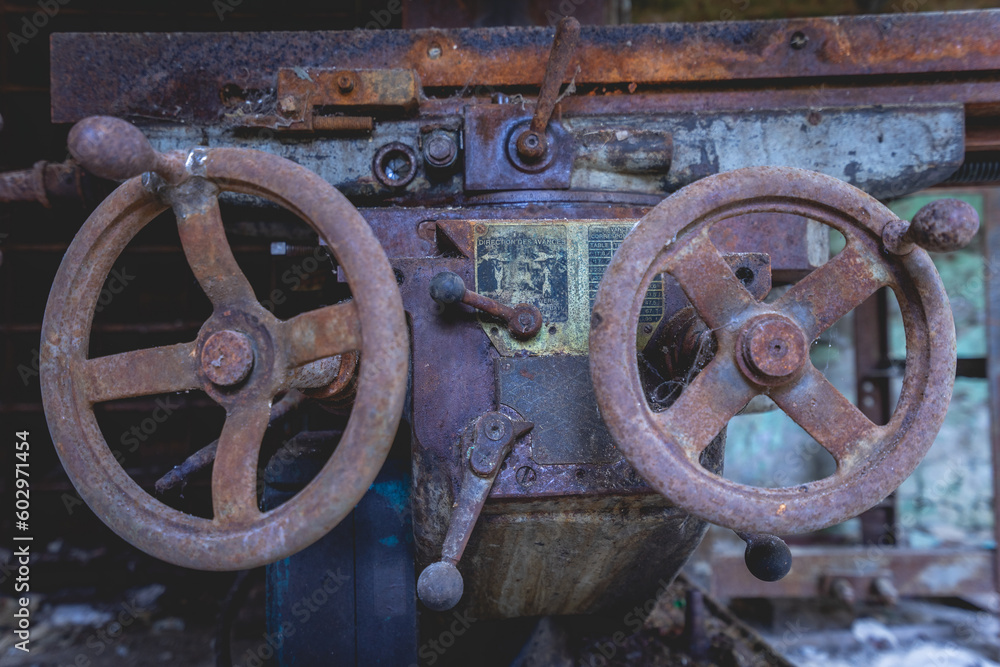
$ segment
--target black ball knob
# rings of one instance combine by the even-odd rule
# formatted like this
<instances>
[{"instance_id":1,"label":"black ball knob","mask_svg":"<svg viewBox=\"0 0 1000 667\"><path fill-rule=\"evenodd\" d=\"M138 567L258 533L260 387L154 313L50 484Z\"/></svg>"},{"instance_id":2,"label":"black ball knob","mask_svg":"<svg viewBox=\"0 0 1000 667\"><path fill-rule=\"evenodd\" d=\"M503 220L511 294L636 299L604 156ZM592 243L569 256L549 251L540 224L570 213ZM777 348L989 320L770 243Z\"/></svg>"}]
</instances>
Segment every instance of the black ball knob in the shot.
<instances>
[{"instance_id":1,"label":"black ball knob","mask_svg":"<svg viewBox=\"0 0 1000 667\"><path fill-rule=\"evenodd\" d=\"M790 550L784 541L774 535L759 534L743 536L747 543L744 556L746 565L751 574L762 581L772 582L780 580L790 571L792 564L792 558Z\"/></svg>"},{"instance_id":2,"label":"black ball knob","mask_svg":"<svg viewBox=\"0 0 1000 667\"><path fill-rule=\"evenodd\" d=\"M430 294L432 299L438 303L446 305L455 303L461 301L466 292L466 287L464 281L458 274L448 271L438 273L432 279L430 285Z\"/></svg>"}]
</instances>

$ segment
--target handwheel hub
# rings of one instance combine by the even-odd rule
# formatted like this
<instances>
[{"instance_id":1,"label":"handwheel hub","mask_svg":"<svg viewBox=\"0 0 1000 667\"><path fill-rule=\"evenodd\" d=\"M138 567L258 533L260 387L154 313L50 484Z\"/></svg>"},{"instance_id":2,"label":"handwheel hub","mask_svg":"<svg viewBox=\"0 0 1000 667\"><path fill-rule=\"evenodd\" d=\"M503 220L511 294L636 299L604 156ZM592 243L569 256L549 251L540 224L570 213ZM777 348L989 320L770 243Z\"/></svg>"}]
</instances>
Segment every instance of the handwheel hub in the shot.
<instances>
[{"instance_id":1,"label":"handwheel hub","mask_svg":"<svg viewBox=\"0 0 1000 667\"><path fill-rule=\"evenodd\" d=\"M739 344L737 350L737 360L740 368L746 377L756 383L766 385L776 385L783 384L794 378L803 367L808 358L808 343L802 329L795 323L782 315L769 314L757 317L749 321L741 331Z\"/></svg>"},{"instance_id":2,"label":"handwheel hub","mask_svg":"<svg viewBox=\"0 0 1000 667\"><path fill-rule=\"evenodd\" d=\"M201 370L212 383L221 386L232 386L246 379L253 367L254 361L253 345L249 337L240 332L232 330L223 330L214 333L206 340L201 353Z\"/></svg>"}]
</instances>

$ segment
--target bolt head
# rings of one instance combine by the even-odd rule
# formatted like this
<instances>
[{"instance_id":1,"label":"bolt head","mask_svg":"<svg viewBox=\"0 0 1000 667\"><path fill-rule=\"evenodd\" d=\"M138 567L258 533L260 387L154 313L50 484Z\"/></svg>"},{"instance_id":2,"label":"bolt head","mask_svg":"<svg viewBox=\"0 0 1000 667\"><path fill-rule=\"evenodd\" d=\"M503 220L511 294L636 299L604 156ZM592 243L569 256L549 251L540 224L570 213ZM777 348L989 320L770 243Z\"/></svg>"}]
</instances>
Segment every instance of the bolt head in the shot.
<instances>
[{"instance_id":1,"label":"bolt head","mask_svg":"<svg viewBox=\"0 0 1000 667\"><path fill-rule=\"evenodd\" d=\"M537 307L530 304L522 303L514 306L514 315L507 324L513 336L520 339L528 339L536 335L540 330L543 323L541 314Z\"/></svg>"},{"instance_id":2,"label":"bolt head","mask_svg":"<svg viewBox=\"0 0 1000 667\"><path fill-rule=\"evenodd\" d=\"M338 78L337 85L340 92L345 94L352 92L355 86L354 78L349 74L341 74Z\"/></svg>"},{"instance_id":3,"label":"bolt head","mask_svg":"<svg viewBox=\"0 0 1000 667\"><path fill-rule=\"evenodd\" d=\"M253 345L249 337L237 331L223 330L214 333L207 338L202 348L200 359L202 373L214 384L220 386L233 386L243 381L249 375L254 363Z\"/></svg>"},{"instance_id":4,"label":"bolt head","mask_svg":"<svg viewBox=\"0 0 1000 667\"><path fill-rule=\"evenodd\" d=\"M518 155L526 162L536 162L544 157L548 149L547 142L544 136L528 129L521 133L516 142L516 147Z\"/></svg>"},{"instance_id":5,"label":"bolt head","mask_svg":"<svg viewBox=\"0 0 1000 667\"><path fill-rule=\"evenodd\" d=\"M282 113L287 115L296 113L299 109L298 101L294 95L286 95L279 100L279 109Z\"/></svg>"},{"instance_id":6,"label":"bolt head","mask_svg":"<svg viewBox=\"0 0 1000 667\"><path fill-rule=\"evenodd\" d=\"M443 167L448 166L453 163L457 156L458 148L453 138L449 135L440 131L435 131L426 138L424 145L424 155L427 162L431 165L437 167Z\"/></svg>"},{"instance_id":7,"label":"bolt head","mask_svg":"<svg viewBox=\"0 0 1000 667\"><path fill-rule=\"evenodd\" d=\"M808 358L808 343L802 330L796 323L781 315L771 314L757 317L746 324L741 332L737 355L740 368L748 378L759 384L772 385L782 384L792 379L804 366Z\"/></svg>"}]
</instances>

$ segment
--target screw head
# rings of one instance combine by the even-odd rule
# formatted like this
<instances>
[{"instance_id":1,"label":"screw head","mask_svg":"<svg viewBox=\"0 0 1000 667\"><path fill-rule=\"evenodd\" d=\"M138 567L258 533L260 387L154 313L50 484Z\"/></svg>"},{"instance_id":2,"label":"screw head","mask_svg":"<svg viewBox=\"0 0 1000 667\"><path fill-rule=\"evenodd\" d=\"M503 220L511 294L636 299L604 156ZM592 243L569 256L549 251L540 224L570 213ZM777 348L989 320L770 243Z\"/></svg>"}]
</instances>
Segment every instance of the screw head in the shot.
<instances>
[{"instance_id":1,"label":"screw head","mask_svg":"<svg viewBox=\"0 0 1000 667\"><path fill-rule=\"evenodd\" d=\"M488 439L495 441L500 441L505 434L506 430L505 426L501 420L497 418L492 418L484 424L483 430Z\"/></svg>"},{"instance_id":2,"label":"screw head","mask_svg":"<svg viewBox=\"0 0 1000 667\"><path fill-rule=\"evenodd\" d=\"M800 31L796 31L791 35L789 43L793 49L800 50L804 48L808 42L808 36L804 33Z\"/></svg>"},{"instance_id":3,"label":"screw head","mask_svg":"<svg viewBox=\"0 0 1000 667\"><path fill-rule=\"evenodd\" d=\"M200 360L202 373L214 384L221 386L232 386L241 382L249 375L254 363L253 347L250 338L241 332L230 330L223 330L214 333L207 338L202 348Z\"/></svg>"},{"instance_id":4,"label":"screw head","mask_svg":"<svg viewBox=\"0 0 1000 667\"><path fill-rule=\"evenodd\" d=\"M515 477L518 484L526 488L531 486L535 481L537 477L537 473L529 466L522 466L515 472Z\"/></svg>"}]
</instances>

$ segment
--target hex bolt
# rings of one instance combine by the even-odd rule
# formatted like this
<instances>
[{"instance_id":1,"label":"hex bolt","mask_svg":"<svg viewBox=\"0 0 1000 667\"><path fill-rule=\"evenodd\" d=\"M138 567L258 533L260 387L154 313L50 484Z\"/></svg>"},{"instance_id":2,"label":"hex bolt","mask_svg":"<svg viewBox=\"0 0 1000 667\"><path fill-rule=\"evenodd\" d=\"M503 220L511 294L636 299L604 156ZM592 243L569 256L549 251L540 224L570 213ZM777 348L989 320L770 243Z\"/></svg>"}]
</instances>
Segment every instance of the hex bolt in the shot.
<instances>
[{"instance_id":1,"label":"hex bolt","mask_svg":"<svg viewBox=\"0 0 1000 667\"><path fill-rule=\"evenodd\" d=\"M900 220L891 221L884 226L882 233L883 243L887 251L899 255L909 254L917 246L933 252L949 252L957 250L968 244L978 231L980 223L978 214L974 208L966 202L955 199L939 199L924 206L915 214L911 222Z\"/></svg>"},{"instance_id":2,"label":"hex bolt","mask_svg":"<svg viewBox=\"0 0 1000 667\"><path fill-rule=\"evenodd\" d=\"M454 163L458 154L458 147L454 138L449 134L443 131L437 130L428 135L425 139L423 145L423 152L425 161L430 165L434 167L441 168L448 167Z\"/></svg>"},{"instance_id":3,"label":"hex bolt","mask_svg":"<svg viewBox=\"0 0 1000 667\"><path fill-rule=\"evenodd\" d=\"M432 278L429 288L431 298L438 303L444 305L460 302L504 320L509 330L514 337L521 339L527 339L536 335L542 326L542 316L540 310L534 305L523 303L510 307L475 292L469 291L461 277L457 273L445 271L439 273Z\"/></svg>"},{"instance_id":4,"label":"hex bolt","mask_svg":"<svg viewBox=\"0 0 1000 667\"><path fill-rule=\"evenodd\" d=\"M534 469L529 466L521 466L516 472L515 476L517 483L521 486L526 488L532 486L538 476Z\"/></svg>"}]
</instances>

